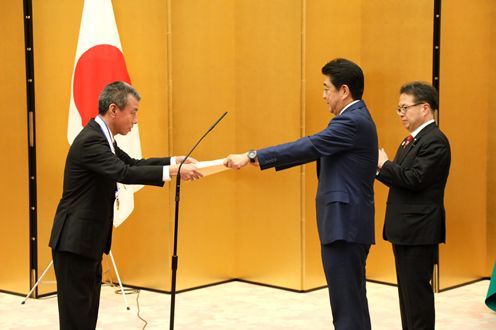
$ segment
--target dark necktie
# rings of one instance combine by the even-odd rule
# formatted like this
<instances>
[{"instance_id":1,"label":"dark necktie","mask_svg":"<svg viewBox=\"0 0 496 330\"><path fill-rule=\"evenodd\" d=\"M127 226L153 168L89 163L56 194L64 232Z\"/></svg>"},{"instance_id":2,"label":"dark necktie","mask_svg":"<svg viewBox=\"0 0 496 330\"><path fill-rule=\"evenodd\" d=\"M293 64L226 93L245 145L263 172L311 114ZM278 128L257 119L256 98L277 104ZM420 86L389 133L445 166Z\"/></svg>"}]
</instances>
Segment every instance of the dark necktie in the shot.
<instances>
[{"instance_id":1,"label":"dark necktie","mask_svg":"<svg viewBox=\"0 0 496 330\"><path fill-rule=\"evenodd\" d=\"M404 141L402 144L402 147L405 148L413 141L413 138L410 134Z\"/></svg>"}]
</instances>

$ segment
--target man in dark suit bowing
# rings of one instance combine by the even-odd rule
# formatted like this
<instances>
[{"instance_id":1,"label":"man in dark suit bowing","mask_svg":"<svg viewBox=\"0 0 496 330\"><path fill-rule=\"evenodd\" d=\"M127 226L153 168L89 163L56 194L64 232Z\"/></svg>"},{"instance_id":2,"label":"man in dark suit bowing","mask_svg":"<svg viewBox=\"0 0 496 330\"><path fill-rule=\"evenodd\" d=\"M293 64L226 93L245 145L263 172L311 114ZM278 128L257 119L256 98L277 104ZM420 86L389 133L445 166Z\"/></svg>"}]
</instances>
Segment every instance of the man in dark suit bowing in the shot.
<instances>
[{"instance_id":1,"label":"man in dark suit bowing","mask_svg":"<svg viewBox=\"0 0 496 330\"><path fill-rule=\"evenodd\" d=\"M57 209L49 243L51 248L57 282L57 289L60 329L77 329L88 330L96 328L98 313L102 271L101 266L102 253L109 253L111 244L114 203L118 203L117 182L127 184L139 184L161 186L178 172L178 165L185 157L133 159L118 147L113 138L118 134L126 135L138 121L137 116L140 97L134 88L125 82L115 82L106 86L98 98L98 116L87 124L72 143L67 156L64 174L63 194ZM202 177L193 164L186 164L181 168L181 177L186 180L192 180ZM193 163L195 159L187 159L184 163Z\"/></svg>"},{"instance_id":2,"label":"man in dark suit bowing","mask_svg":"<svg viewBox=\"0 0 496 330\"><path fill-rule=\"evenodd\" d=\"M438 95L434 86L421 82L410 82L401 87L397 112L403 125L411 134L401 144L393 161L389 161L384 149L379 150L378 174L376 178L390 188L387 203L383 237L392 243L396 267L402 324L403 329L435 329L434 295L430 282L432 278L434 265L438 258L438 243L445 243L445 222L444 193L449 171L451 158L449 141L434 122L434 112L438 106Z\"/></svg>"},{"instance_id":3,"label":"man in dark suit bowing","mask_svg":"<svg viewBox=\"0 0 496 330\"><path fill-rule=\"evenodd\" d=\"M336 329L347 329L362 330L371 328L366 292L365 267L370 245L374 243L374 200L373 185L377 164L377 135L375 125L365 103L361 100L364 88L364 80L363 73L359 66L349 60L337 58L331 61L321 69L325 77L323 97L330 112L335 115L326 128L320 132L289 143L229 156L226 161L226 166L238 169L251 162L263 170L273 167L278 171L317 160L319 181L316 199L317 221L323 264L328 286L334 325Z\"/></svg>"}]
</instances>

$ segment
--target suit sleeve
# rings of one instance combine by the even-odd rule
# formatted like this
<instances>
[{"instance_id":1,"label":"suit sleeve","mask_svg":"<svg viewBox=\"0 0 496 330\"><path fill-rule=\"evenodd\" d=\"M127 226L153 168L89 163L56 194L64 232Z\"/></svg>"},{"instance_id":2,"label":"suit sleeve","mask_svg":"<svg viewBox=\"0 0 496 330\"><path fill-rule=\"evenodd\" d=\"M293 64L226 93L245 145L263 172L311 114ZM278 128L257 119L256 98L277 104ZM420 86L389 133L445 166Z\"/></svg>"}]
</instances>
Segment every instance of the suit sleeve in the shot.
<instances>
[{"instance_id":1,"label":"suit sleeve","mask_svg":"<svg viewBox=\"0 0 496 330\"><path fill-rule=\"evenodd\" d=\"M352 119L346 116L339 116L333 118L326 129L314 135L302 138L292 142L258 150L257 154L261 170L275 167L277 171L314 161L322 157L331 156L335 154L352 148L354 144L356 133L356 128Z\"/></svg>"},{"instance_id":2,"label":"suit sleeve","mask_svg":"<svg viewBox=\"0 0 496 330\"><path fill-rule=\"evenodd\" d=\"M449 144L439 138L428 141L424 144L420 144L412 166L403 166L388 160L383 164L382 168L376 178L389 187L397 187L407 189L414 191L419 191L432 184L442 173L449 166L450 160L450 153Z\"/></svg>"},{"instance_id":3,"label":"suit sleeve","mask_svg":"<svg viewBox=\"0 0 496 330\"><path fill-rule=\"evenodd\" d=\"M170 165L170 157L157 158L139 159L135 159L131 157L124 151L117 146L115 144L115 151L118 158L122 160L125 164L133 166L154 165L159 165L166 166Z\"/></svg>"},{"instance_id":4,"label":"suit sleeve","mask_svg":"<svg viewBox=\"0 0 496 330\"><path fill-rule=\"evenodd\" d=\"M86 169L118 182L126 184L140 184L162 186L163 182L162 176L163 174L163 164L154 164L155 160L148 161L135 160L130 157L120 149L116 150L116 154L112 153L109 144L101 137L96 135L92 135L80 142L81 143L79 155L81 165Z\"/></svg>"}]
</instances>

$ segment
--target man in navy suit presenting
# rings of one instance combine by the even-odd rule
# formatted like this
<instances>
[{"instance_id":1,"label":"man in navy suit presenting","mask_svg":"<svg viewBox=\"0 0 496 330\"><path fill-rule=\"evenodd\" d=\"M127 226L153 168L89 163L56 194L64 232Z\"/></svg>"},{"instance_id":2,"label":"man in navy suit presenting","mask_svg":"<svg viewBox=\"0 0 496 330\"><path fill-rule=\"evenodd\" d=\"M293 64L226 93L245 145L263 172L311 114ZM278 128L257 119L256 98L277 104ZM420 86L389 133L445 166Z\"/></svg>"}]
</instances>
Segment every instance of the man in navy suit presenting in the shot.
<instances>
[{"instance_id":1,"label":"man in navy suit presenting","mask_svg":"<svg viewBox=\"0 0 496 330\"><path fill-rule=\"evenodd\" d=\"M358 330L371 328L366 294L365 265L370 246L374 243L374 200L373 185L377 167L378 155L377 151L378 143L375 125L365 103L361 100L364 88L364 78L361 68L349 60L338 58L329 62L321 70L325 76L323 98L327 103L329 111L335 116L323 131L285 144L228 156L225 162L226 167L238 169L250 163L264 170L273 167L278 171L317 160L319 182L316 199L317 223L321 246L322 260L328 286L334 326L338 329L351 329Z\"/></svg>"}]
</instances>

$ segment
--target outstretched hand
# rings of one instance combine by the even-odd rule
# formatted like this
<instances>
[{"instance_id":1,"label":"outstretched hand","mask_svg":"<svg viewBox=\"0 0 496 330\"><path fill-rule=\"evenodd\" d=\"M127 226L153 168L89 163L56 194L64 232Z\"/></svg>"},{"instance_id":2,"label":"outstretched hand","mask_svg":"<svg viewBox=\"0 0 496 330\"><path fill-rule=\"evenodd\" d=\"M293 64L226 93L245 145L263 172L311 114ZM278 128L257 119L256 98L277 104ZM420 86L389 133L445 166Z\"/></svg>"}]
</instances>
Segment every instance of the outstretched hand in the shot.
<instances>
[{"instance_id":1,"label":"outstretched hand","mask_svg":"<svg viewBox=\"0 0 496 330\"><path fill-rule=\"evenodd\" d=\"M247 153L242 153L244 154L232 154L226 157L226 158L223 165L229 168L236 169L238 170L250 163L250 161L247 155ZM253 165L258 166L258 162L254 162Z\"/></svg>"}]
</instances>

